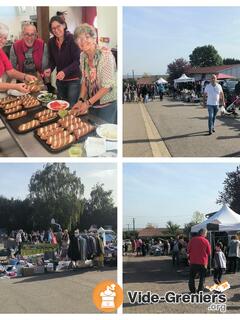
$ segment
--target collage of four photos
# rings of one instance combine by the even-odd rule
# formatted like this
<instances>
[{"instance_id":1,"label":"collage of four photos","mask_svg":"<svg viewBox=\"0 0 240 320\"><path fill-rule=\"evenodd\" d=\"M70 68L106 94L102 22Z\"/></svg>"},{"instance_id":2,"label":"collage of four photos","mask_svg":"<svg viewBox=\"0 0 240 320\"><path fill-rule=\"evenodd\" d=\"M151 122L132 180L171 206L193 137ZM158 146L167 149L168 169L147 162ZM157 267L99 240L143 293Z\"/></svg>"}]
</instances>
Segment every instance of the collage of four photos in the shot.
<instances>
[{"instance_id":1,"label":"collage of four photos","mask_svg":"<svg viewBox=\"0 0 240 320\"><path fill-rule=\"evenodd\" d=\"M95 314L114 313L133 314L238 314L240 310L240 171L238 139L240 126L240 60L239 45L240 7L113 6L58 6L54 1L53 6L0 6L0 297L0 314Z\"/></svg>"}]
</instances>

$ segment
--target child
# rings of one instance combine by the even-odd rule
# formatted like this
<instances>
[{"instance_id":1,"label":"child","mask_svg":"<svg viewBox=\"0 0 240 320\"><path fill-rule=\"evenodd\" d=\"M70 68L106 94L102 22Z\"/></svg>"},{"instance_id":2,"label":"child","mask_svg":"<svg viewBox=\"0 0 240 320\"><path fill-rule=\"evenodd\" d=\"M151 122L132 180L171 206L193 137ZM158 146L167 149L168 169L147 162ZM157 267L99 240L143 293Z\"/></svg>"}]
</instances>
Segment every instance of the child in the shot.
<instances>
[{"instance_id":1,"label":"child","mask_svg":"<svg viewBox=\"0 0 240 320\"><path fill-rule=\"evenodd\" d=\"M218 242L216 245L215 249L214 260L214 282L217 284L221 284L221 278L226 269L226 258L222 250L223 246L221 242Z\"/></svg>"}]
</instances>

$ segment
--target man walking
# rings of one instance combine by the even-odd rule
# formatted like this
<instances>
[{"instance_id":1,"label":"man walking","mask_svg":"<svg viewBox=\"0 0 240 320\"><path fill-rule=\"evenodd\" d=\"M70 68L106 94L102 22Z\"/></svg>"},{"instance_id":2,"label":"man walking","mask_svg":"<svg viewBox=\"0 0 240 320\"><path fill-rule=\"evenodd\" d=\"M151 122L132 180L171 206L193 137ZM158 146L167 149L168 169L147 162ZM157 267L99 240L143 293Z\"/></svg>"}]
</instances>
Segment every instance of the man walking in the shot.
<instances>
[{"instance_id":1,"label":"man walking","mask_svg":"<svg viewBox=\"0 0 240 320\"><path fill-rule=\"evenodd\" d=\"M206 103L206 98L207 100L207 105L209 117L208 116L208 121L209 135L216 131L215 130L214 126L216 117L220 103L220 101L223 106L225 106L225 100L223 91L221 85L217 83L217 78L216 74L211 76L211 82L205 87L203 101L204 108Z\"/></svg>"},{"instance_id":2,"label":"man walking","mask_svg":"<svg viewBox=\"0 0 240 320\"><path fill-rule=\"evenodd\" d=\"M211 247L209 242L206 238L207 234L207 230L205 229L200 229L199 234L198 236L193 237L190 241L188 245L188 252L190 264L189 287L191 293L195 293L196 291L195 282L195 278L198 273L199 275L199 283L197 292L203 291L204 287L204 283L206 275L207 268L208 262L208 257L210 256L211 252Z\"/></svg>"}]
</instances>

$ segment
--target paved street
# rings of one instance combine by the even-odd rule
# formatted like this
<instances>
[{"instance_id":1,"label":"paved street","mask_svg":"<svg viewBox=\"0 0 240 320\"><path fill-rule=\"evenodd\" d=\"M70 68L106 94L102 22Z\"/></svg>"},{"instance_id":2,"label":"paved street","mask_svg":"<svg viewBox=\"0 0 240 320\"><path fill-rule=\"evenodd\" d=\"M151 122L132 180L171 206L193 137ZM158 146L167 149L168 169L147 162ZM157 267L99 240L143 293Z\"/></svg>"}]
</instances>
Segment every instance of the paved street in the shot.
<instances>
[{"instance_id":1,"label":"paved street","mask_svg":"<svg viewBox=\"0 0 240 320\"><path fill-rule=\"evenodd\" d=\"M217 117L215 134L208 136L207 117L208 117L207 110L198 104L192 105L192 104L173 101L166 98L161 102L157 99L152 102L147 103L145 107L159 134L158 141L163 140L167 149L172 157L236 157L240 156L240 147L236 139L239 138L240 130L240 119L235 119L231 116ZM124 156L135 157L149 157L153 156L149 139L139 104L133 103L129 103L123 105L124 111L124 139L123 152Z\"/></svg>"},{"instance_id":2,"label":"paved street","mask_svg":"<svg viewBox=\"0 0 240 320\"><path fill-rule=\"evenodd\" d=\"M148 290L162 295L166 292L172 290L178 293L185 293L189 292L188 287L188 269L182 269L181 272L177 272L175 268L173 268L171 258L163 256L159 257L149 256L145 257L125 256L123 259L124 263L123 267L124 273L124 313L213 313L213 311L207 311L208 305L206 304L201 305L191 304L178 304L178 305L163 303L147 305L131 305L126 295L126 291L131 290L141 290L145 292ZM227 313L240 313L240 273L236 274L228 274L223 276L223 280L228 280L232 288L225 292L227 296ZM213 285L212 275L206 279L206 285Z\"/></svg>"},{"instance_id":3,"label":"paved street","mask_svg":"<svg viewBox=\"0 0 240 320\"><path fill-rule=\"evenodd\" d=\"M117 281L117 273L115 268L104 267L104 271L98 271L95 269L87 269L79 271L68 271L60 273L37 275L33 277L28 277L12 279L0 279L0 313L97 313L99 312L92 302L92 292L94 288L99 282L110 279Z\"/></svg>"}]
</instances>

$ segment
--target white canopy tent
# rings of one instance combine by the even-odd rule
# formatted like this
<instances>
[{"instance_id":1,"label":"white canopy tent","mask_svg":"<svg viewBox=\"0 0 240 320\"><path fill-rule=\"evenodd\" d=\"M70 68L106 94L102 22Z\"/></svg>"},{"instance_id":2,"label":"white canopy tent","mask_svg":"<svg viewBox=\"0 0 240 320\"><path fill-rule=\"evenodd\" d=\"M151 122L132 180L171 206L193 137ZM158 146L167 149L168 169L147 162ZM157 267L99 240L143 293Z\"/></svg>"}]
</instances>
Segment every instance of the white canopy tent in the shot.
<instances>
[{"instance_id":1,"label":"white canopy tent","mask_svg":"<svg viewBox=\"0 0 240 320\"><path fill-rule=\"evenodd\" d=\"M166 80L161 77L155 82L158 84L167 84L168 82Z\"/></svg>"},{"instance_id":2,"label":"white canopy tent","mask_svg":"<svg viewBox=\"0 0 240 320\"><path fill-rule=\"evenodd\" d=\"M219 232L224 231L228 232L229 231L239 231L240 229L240 215L235 212L231 209L225 204L224 204L220 210L206 220L199 224L195 225L191 228L191 232L197 232L201 229L203 228L207 228L207 226L209 223L213 224L217 224L219 227Z\"/></svg>"},{"instance_id":3,"label":"white canopy tent","mask_svg":"<svg viewBox=\"0 0 240 320\"><path fill-rule=\"evenodd\" d=\"M182 74L182 75L181 77L174 80L174 85L179 84L177 83L182 83L195 82L195 79L193 78L187 77L186 74Z\"/></svg>"}]
</instances>

